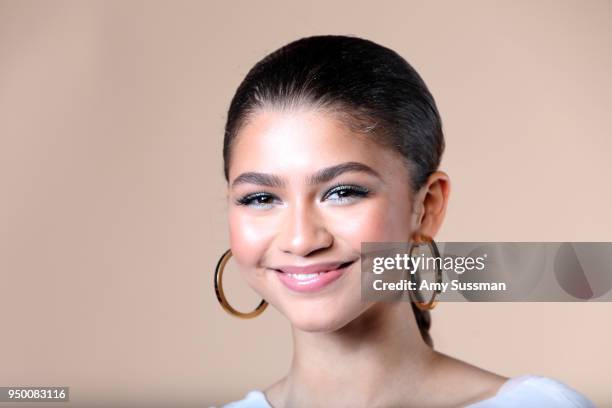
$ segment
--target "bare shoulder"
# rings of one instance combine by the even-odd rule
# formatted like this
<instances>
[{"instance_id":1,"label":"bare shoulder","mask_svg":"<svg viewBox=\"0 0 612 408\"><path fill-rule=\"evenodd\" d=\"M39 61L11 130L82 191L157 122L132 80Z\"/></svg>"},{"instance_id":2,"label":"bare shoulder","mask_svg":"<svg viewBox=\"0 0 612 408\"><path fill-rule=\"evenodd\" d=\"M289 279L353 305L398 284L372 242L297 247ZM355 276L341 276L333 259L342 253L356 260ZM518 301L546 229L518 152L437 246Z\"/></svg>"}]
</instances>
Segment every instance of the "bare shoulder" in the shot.
<instances>
[{"instance_id":1,"label":"bare shoulder","mask_svg":"<svg viewBox=\"0 0 612 408\"><path fill-rule=\"evenodd\" d=\"M282 394L285 381L287 377L283 377L273 384L268 387L262 391L264 394L267 400L273 407L278 406L282 406L281 402L282 400Z\"/></svg>"},{"instance_id":2,"label":"bare shoulder","mask_svg":"<svg viewBox=\"0 0 612 408\"><path fill-rule=\"evenodd\" d=\"M465 405L477 402L495 396L499 390L508 380L508 378L473 365L442 353L436 352L435 365L434 372L432 378L438 385L445 388L447 392L446 395L455 402L461 405Z\"/></svg>"}]
</instances>

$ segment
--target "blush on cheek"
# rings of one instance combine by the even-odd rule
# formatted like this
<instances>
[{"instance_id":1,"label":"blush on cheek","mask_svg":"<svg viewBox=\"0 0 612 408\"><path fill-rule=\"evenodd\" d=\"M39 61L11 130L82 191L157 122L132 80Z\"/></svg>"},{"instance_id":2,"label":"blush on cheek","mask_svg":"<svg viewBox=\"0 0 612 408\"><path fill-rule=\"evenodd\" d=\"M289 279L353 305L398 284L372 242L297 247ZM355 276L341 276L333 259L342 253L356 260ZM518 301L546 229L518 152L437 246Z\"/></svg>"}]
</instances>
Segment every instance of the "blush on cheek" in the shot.
<instances>
[{"instance_id":1,"label":"blush on cheek","mask_svg":"<svg viewBox=\"0 0 612 408\"><path fill-rule=\"evenodd\" d=\"M230 243L233 255L236 259L236 262L246 269L253 269L261 266L265 256L267 246L270 240L270 229L262 226L260 222L255 221L250 217L238 214L230 214L229 224L230 228Z\"/></svg>"},{"instance_id":2,"label":"blush on cheek","mask_svg":"<svg viewBox=\"0 0 612 408\"><path fill-rule=\"evenodd\" d=\"M350 222L340 222L343 220L336 220L335 225L335 231L341 236L348 237L359 247L361 242L380 242L405 241L410 234L410 226L408 214L410 210L406 209L405 214L379 202L375 204L373 201L372 205L361 207L360 211L350 214Z\"/></svg>"}]
</instances>

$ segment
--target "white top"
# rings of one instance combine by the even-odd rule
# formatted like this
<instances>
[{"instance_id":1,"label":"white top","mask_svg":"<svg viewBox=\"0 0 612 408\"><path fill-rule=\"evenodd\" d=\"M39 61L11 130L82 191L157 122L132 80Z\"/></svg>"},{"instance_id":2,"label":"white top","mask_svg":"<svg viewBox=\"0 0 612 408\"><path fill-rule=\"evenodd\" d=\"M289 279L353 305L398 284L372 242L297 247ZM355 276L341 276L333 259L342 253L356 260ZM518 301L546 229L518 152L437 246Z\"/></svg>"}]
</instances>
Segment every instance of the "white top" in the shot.
<instances>
[{"instance_id":1,"label":"white top","mask_svg":"<svg viewBox=\"0 0 612 408\"><path fill-rule=\"evenodd\" d=\"M533 408L595 408L594 404L581 394L561 382L551 378L531 375L525 375L518 377L513 377L504 383L495 396L468 406L465 408L505 408L510 407ZM273 408L267 401L263 392L258 390L252 390L246 394L244 399L226 404L221 408Z\"/></svg>"}]
</instances>

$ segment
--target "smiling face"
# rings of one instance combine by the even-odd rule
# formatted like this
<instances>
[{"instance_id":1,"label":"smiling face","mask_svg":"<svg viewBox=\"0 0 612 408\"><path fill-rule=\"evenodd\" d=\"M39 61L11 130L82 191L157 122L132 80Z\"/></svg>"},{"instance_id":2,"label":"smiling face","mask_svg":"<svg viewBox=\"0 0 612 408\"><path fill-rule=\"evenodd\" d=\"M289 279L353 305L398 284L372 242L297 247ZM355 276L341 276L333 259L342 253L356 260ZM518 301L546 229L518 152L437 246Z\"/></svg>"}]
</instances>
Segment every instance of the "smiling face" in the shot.
<instances>
[{"instance_id":1,"label":"smiling face","mask_svg":"<svg viewBox=\"0 0 612 408\"><path fill-rule=\"evenodd\" d=\"M408 171L403 158L399 154L367 140L367 136L354 133L329 113L304 108L288 111L262 110L252 116L238 134L233 147L229 169L229 218L231 249L242 274L251 287L288 318L296 328L307 331L331 331L339 329L363 313L372 303L361 303L360 251L362 242L408 241L412 234L412 198ZM351 261L355 261L346 268L317 275L304 275L321 270L337 269ZM315 265L315 270L298 268Z\"/></svg>"}]
</instances>

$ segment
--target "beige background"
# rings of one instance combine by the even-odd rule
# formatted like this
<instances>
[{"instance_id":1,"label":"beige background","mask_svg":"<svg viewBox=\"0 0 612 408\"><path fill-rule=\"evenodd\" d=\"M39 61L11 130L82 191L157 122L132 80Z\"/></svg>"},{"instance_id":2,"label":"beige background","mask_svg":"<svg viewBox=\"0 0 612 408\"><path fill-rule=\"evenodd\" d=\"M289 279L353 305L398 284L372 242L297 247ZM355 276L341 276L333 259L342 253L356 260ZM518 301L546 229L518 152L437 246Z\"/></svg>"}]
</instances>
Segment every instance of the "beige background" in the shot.
<instances>
[{"instance_id":1,"label":"beige background","mask_svg":"<svg viewBox=\"0 0 612 408\"><path fill-rule=\"evenodd\" d=\"M284 374L290 361L290 337L286 321L272 307L252 322L231 318L217 304L212 287L213 265L228 246L221 149L225 113L234 90L252 64L277 47L305 35L329 33L352 34L368 38L397 50L421 73L436 98L443 118L448 147L442 165L454 183L448 216L438 241L612 241L611 201L612 1L573 1L353 2L120 2L0 1L0 314L0 385L71 385L72 406L178 406L200 407L240 398L250 389L265 387ZM446 304L434 311L433 336L438 349L507 376L531 373L555 377L584 392L601 407L612 406L611 304ZM246 310L259 301L229 265L226 287L232 303Z\"/></svg>"}]
</instances>

